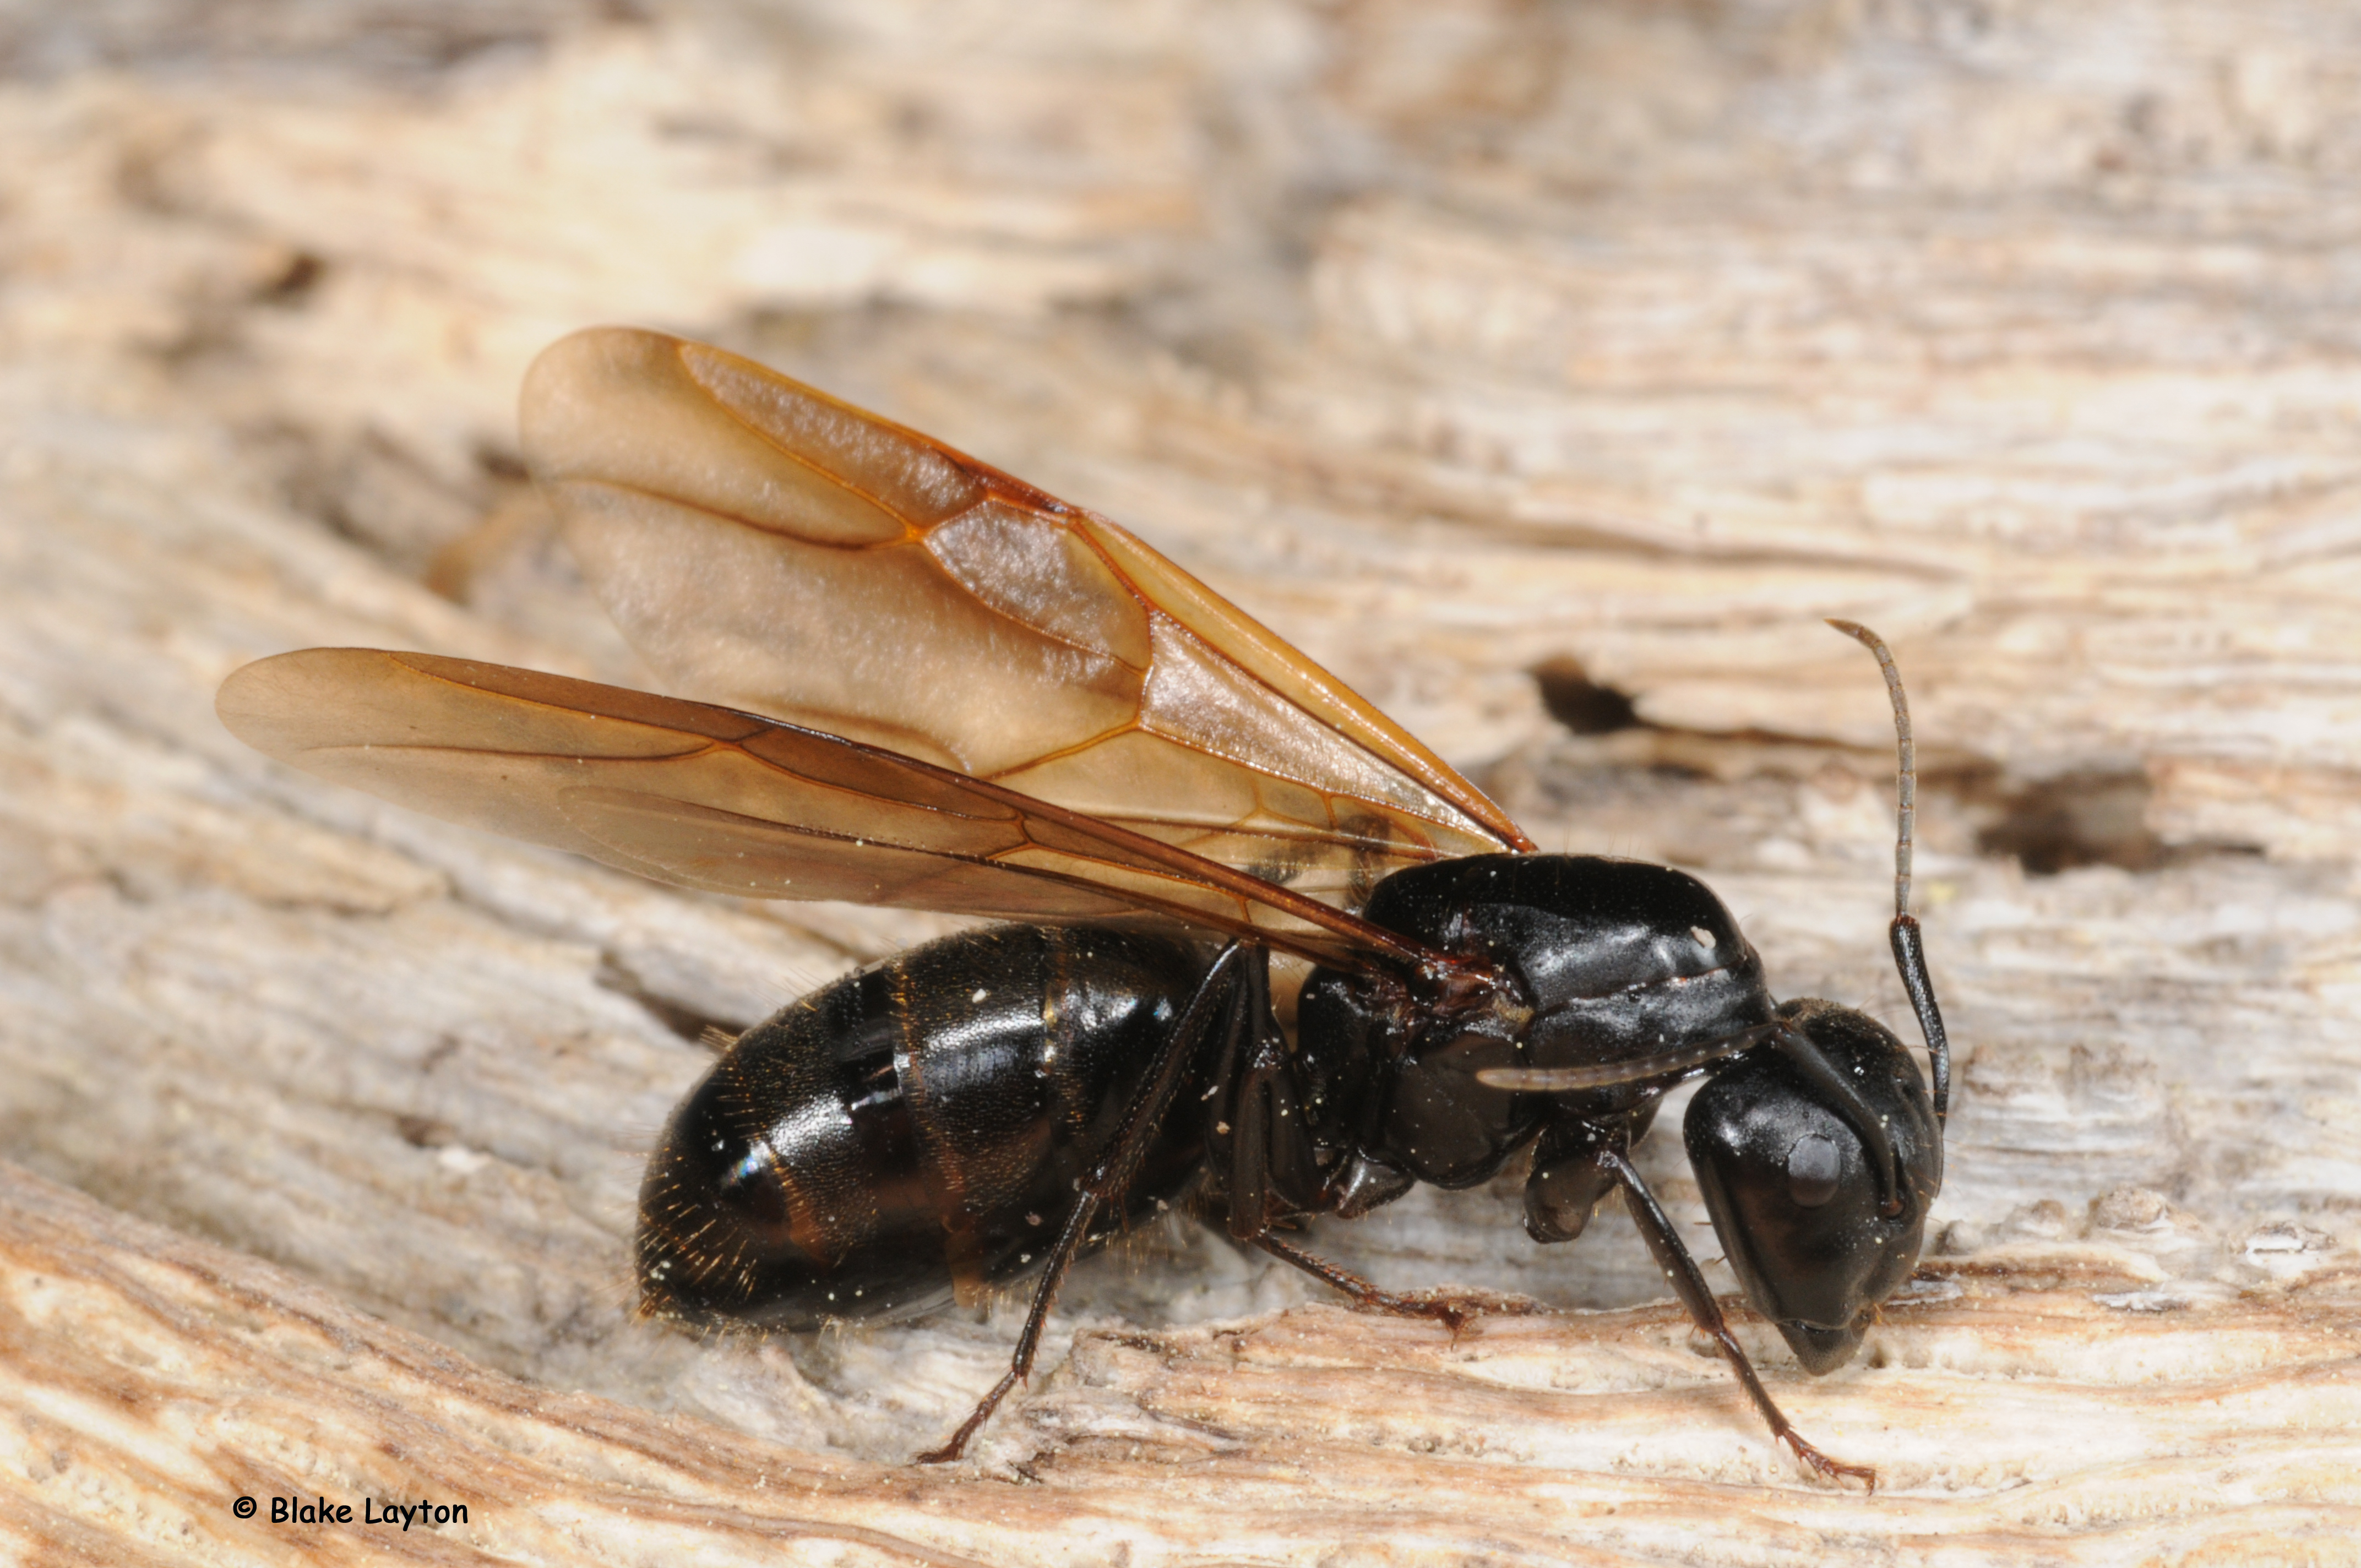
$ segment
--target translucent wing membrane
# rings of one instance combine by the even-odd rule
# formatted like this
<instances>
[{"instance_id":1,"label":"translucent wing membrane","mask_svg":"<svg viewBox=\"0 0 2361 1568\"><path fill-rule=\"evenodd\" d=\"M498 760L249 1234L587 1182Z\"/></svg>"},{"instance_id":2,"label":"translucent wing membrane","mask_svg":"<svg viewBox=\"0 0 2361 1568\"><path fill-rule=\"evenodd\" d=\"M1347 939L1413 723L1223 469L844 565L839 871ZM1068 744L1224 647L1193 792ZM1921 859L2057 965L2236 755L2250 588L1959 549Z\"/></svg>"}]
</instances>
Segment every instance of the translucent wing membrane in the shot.
<instances>
[{"instance_id":1,"label":"translucent wing membrane","mask_svg":"<svg viewBox=\"0 0 2361 1568\"><path fill-rule=\"evenodd\" d=\"M215 704L225 725L247 744L311 773L458 823L567 850L660 881L757 898L839 899L1050 924L1115 919L1139 913L1252 938L1323 963L1427 970L1450 962L1426 948L1314 901L1148 838L892 751L717 707L500 665L375 650L311 649L257 662L232 674Z\"/></svg>"},{"instance_id":2,"label":"translucent wing membrane","mask_svg":"<svg viewBox=\"0 0 2361 1568\"><path fill-rule=\"evenodd\" d=\"M719 350L646 332L599 328L546 350L527 378L522 416L526 453L592 586L628 636L677 690L952 769L1348 908L1400 866L1531 844L1480 792L1332 676L1122 529L936 443Z\"/></svg>"}]
</instances>

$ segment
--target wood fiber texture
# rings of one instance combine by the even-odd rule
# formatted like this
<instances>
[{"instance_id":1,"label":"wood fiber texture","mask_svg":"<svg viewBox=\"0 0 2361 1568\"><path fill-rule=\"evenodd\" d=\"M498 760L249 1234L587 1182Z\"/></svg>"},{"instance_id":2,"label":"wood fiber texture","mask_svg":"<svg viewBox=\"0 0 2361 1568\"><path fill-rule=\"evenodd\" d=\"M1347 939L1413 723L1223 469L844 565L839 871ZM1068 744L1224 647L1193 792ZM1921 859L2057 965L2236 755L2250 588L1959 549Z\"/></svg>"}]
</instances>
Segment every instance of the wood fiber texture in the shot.
<instances>
[{"instance_id":1,"label":"wood fiber texture","mask_svg":"<svg viewBox=\"0 0 2361 1568\"><path fill-rule=\"evenodd\" d=\"M0 9L0 1553L33 1563L2063 1563L2361 1562L2361 16L2326 0L2036 5L1903 3L1011 4L109 3ZM1885 952L1893 784L1883 693L1866 657L1818 618L1866 620L1901 656L1925 748L1920 903L1960 1063L1946 1183L1924 1266L1849 1368L1811 1380L1751 1313L1737 1330L1806 1436L1883 1474L1874 1497L1806 1482L1773 1445L1618 1213L1561 1248L1525 1240L1514 1179L1314 1228L1314 1245L1397 1289L1455 1284L1543 1302L1465 1331L1352 1314L1300 1277L1179 1223L1079 1266L1038 1373L960 1467L912 1470L1005 1364L1022 1304L797 1339L698 1341L632 1319L628 1247L640 1162L724 1028L950 923L921 915L705 898L412 816L269 764L218 728L211 694L247 660L310 644L388 646L653 685L585 590L517 469L512 400L536 350L599 320L719 341L1115 517L1301 646L1489 789L1540 844L1664 859L1697 870L1743 918L1781 995L1827 994L1907 1022ZM466 1502L465 1525L271 1525L271 1497ZM1677 1100L1638 1157L1685 1233L1716 1252L1679 1149Z\"/></svg>"}]
</instances>

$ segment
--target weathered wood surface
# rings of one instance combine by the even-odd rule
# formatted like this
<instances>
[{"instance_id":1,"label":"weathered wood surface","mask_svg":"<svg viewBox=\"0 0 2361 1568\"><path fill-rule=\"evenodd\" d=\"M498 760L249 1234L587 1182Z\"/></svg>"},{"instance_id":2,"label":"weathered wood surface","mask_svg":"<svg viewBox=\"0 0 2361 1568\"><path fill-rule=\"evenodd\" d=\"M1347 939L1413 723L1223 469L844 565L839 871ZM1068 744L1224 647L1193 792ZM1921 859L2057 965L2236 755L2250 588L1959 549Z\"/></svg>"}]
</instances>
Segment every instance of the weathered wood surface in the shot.
<instances>
[{"instance_id":1,"label":"weathered wood surface","mask_svg":"<svg viewBox=\"0 0 2361 1568\"><path fill-rule=\"evenodd\" d=\"M0 1128L3 1540L49 1560L976 1561L2356 1561L2361 1518L2361 345L2358 21L2339 5L1554 7L704 6L638 21L562 5L57 6L0 21ZM313 642L406 646L643 681L550 546L512 471L509 404L530 354L573 325L620 318L728 341L1122 518L1308 648L1489 784L1540 839L1697 866L1744 916L1780 987L1905 1009L1881 958L1888 802L1880 689L1821 614L1869 620L1904 655L1933 761L1923 894L1964 1067L1938 1254L1854 1368L1807 1381L1757 1324L1745 1331L1808 1434L1886 1473L1875 1499L1807 1486L1778 1459L1620 1222L1565 1249L1523 1241L1513 1186L1419 1197L1319 1243L1396 1286L1455 1281L1603 1312L1490 1319L1465 1337L1349 1315L1204 1235L1175 1233L1080 1269L1049 1371L960 1470L899 1469L991 1380L1015 1311L801 1341L701 1344L631 1321L626 1251L639 1157L706 1058L692 1037L938 927L922 916L708 902L422 820L271 768L214 724L210 691L245 659ZM238 1524L233 1497L466 1497L471 1523L433 1534ZM1543 710L1577 671L1631 696L1649 727L1576 737ZM1702 1211L1663 1132L1642 1160L1684 1221Z\"/></svg>"},{"instance_id":2,"label":"weathered wood surface","mask_svg":"<svg viewBox=\"0 0 2361 1568\"><path fill-rule=\"evenodd\" d=\"M1422 1327L1318 1308L1196 1328L1092 1336L1032 1416L1037 1449L1010 1480L829 1456L498 1375L242 1255L191 1241L15 1173L0 1174L11 1497L0 1536L24 1561L338 1563L383 1561L997 1563L1337 1562L1966 1561L2037 1547L2043 1563L2335 1561L2361 1528L2349 1433L2361 1414L2348 1321L2299 1296L2128 1315L2089 1288L2139 1277L2133 1251L2055 1273L2047 1286L1974 1284L1900 1313L1880 1340L1887 1369L1805 1396L1814 1429L1878 1458L1901 1487L1875 1497L1798 1486L1723 1409L1723 1378L1671 1309L1499 1320L1456 1345ZM269 1498L349 1503L350 1524L269 1523ZM365 1522L409 1505L466 1501L467 1519L432 1530ZM2044 1465L2048 1432L2081 1433L2072 1466ZM256 1497L258 1517L240 1523L228 1503Z\"/></svg>"}]
</instances>

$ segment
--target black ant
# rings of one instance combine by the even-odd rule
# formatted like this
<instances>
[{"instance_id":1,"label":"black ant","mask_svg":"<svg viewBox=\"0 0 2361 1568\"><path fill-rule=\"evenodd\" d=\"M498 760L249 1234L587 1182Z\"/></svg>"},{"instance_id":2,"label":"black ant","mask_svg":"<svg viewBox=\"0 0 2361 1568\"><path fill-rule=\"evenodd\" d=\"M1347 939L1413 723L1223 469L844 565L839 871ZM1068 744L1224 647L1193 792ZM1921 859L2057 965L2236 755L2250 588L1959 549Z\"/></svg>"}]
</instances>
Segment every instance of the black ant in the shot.
<instances>
[{"instance_id":1,"label":"black ant","mask_svg":"<svg viewBox=\"0 0 2361 1568\"><path fill-rule=\"evenodd\" d=\"M1851 1357L1874 1310L1912 1272L1941 1171L1949 1057L1908 897L1916 775L1905 695L1889 651L1864 627L1832 622L1876 653L1892 694L1901 761L1893 952L1932 1057L1932 1095L1903 1043L1867 1014L1817 999L1773 1003L1756 954L1712 892L1675 869L1596 856L1544 855L1481 793L1315 664L1119 528L934 442L716 349L611 328L567 338L536 363L523 400L526 453L591 584L652 664L712 703L422 654L313 649L247 665L224 685L217 709L236 734L294 764L446 817L563 847L667 882L764 898L845 898L1015 920L927 944L817 991L743 1035L676 1112L644 1180L636 1257L644 1310L692 1324L806 1328L836 1319L900 1317L1038 1274L1010 1370L930 1460L954 1459L1033 1364L1057 1288L1084 1245L1186 1195L1219 1225L1372 1308L1461 1322L1472 1302L1391 1295L1301 1250L1290 1234L1312 1216L1360 1216L1423 1182L1467 1188L1532 1146L1524 1224L1538 1243L1571 1241L1617 1189L1694 1322L1717 1342L1774 1435L1820 1475L1875 1479L1806 1443L1771 1400L1630 1154L1673 1083L1703 1073L1684 1135L1717 1234L1746 1294L1815 1374ZM1311 960L1291 1048L1270 1007L1269 953Z\"/></svg>"}]
</instances>

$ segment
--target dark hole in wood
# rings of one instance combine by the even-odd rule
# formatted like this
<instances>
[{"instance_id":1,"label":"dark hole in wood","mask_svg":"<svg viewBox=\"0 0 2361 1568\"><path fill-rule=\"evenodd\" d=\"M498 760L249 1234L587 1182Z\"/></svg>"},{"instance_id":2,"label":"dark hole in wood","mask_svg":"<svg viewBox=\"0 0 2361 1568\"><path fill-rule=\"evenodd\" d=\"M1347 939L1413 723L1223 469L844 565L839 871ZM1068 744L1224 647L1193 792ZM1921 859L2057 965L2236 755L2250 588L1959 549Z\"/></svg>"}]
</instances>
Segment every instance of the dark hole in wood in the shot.
<instances>
[{"instance_id":1,"label":"dark hole in wood","mask_svg":"<svg viewBox=\"0 0 2361 1568\"><path fill-rule=\"evenodd\" d=\"M489 478L505 483L522 483L529 479L529 473L521 455L508 448L478 444L473 454L478 468Z\"/></svg>"},{"instance_id":2,"label":"dark hole in wood","mask_svg":"<svg viewBox=\"0 0 2361 1568\"><path fill-rule=\"evenodd\" d=\"M2152 787L2144 774L2137 773L2085 772L2064 774L2028 785L2001 797L2002 816L1980 834L1981 846L1986 852L2014 855L2031 874L2048 875L2081 866L2109 864L2137 872L2157 870L2176 853L2146 827L2145 815Z\"/></svg>"},{"instance_id":3,"label":"dark hole in wood","mask_svg":"<svg viewBox=\"0 0 2361 1568\"><path fill-rule=\"evenodd\" d=\"M299 251L292 256L278 274L256 291L255 298L258 303L283 308L291 308L302 304L315 290L326 272L327 264L320 256L305 251Z\"/></svg>"},{"instance_id":4,"label":"dark hole in wood","mask_svg":"<svg viewBox=\"0 0 2361 1568\"><path fill-rule=\"evenodd\" d=\"M395 1122L396 1131L407 1144L416 1147L436 1147L456 1141L456 1132L449 1124L434 1118L412 1113L396 1115Z\"/></svg>"},{"instance_id":5,"label":"dark hole in wood","mask_svg":"<svg viewBox=\"0 0 2361 1568\"><path fill-rule=\"evenodd\" d=\"M1530 671L1547 713L1577 735L1598 735L1632 728L1640 724L1631 697L1620 690L1593 682L1581 663L1569 656L1546 661Z\"/></svg>"}]
</instances>

